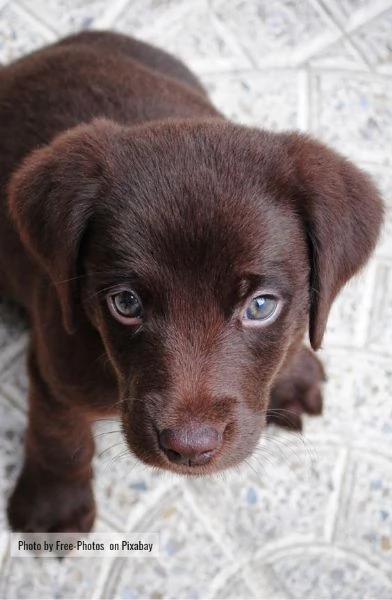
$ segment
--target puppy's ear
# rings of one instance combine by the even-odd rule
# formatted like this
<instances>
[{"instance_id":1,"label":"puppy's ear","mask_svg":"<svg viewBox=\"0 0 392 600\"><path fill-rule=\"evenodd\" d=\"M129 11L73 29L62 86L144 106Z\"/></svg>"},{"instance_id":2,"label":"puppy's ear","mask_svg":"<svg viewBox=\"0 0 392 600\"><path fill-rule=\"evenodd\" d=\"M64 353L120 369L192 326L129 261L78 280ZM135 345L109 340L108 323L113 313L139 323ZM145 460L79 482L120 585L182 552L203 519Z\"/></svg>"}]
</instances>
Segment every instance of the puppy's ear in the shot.
<instances>
[{"instance_id":1,"label":"puppy's ear","mask_svg":"<svg viewBox=\"0 0 392 600\"><path fill-rule=\"evenodd\" d=\"M48 146L34 151L28 156L12 177L8 191L9 212L22 242L34 258L49 276L57 291L62 313L64 327L70 334L74 329L74 308L75 302L78 254L89 219L93 212L103 184L102 170L103 142L108 124L104 121L98 121L91 125L77 127L58 137Z\"/></svg>"},{"instance_id":2,"label":"puppy's ear","mask_svg":"<svg viewBox=\"0 0 392 600\"><path fill-rule=\"evenodd\" d=\"M335 297L344 284L364 265L374 248L380 231L383 215L383 206L379 193L369 177L346 159L322 144L300 134L283 135L290 158L289 162L293 170L290 177L295 179L294 190L296 210L302 218L308 238L312 262L310 288L310 313L309 332L311 345L315 350L320 347L331 305Z\"/></svg>"}]
</instances>

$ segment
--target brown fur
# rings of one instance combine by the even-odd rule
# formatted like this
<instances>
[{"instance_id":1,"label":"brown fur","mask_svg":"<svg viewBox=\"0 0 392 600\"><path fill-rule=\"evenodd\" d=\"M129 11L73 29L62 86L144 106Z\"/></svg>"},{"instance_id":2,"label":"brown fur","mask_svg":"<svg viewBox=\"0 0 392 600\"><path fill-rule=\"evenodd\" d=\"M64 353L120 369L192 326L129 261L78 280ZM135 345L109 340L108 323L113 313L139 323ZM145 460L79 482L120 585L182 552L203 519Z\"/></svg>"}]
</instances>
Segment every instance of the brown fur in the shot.
<instances>
[{"instance_id":1,"label":"brown fur","mask_svg":"<svg viewBox=\"0 0 392 600\"><path fill-rule=\"evenodd\" d=\"M300 346L307 327L314 350L320 347L331 304L341 287L365 263L376 243L382 217L382 203L370 179L344 158L309 137L294 133L276 134L235 125L225 120L212 105L196 78L177 59L139 42L111 33L81 33L4 67L0 76L0 290L23 304L31 320L29 415L25 465L9 504L9 520L14 529L36 531L84 531L91 528L95 515L91 481L91 460L94 448L90 427L92 419L119 409L129 449L146 463L187 474L202 474L237 464L252 452L267 421L300 429L302 412L321 412L320 384L325 374L313 353ZM144 317L141 330L119 323L109 312L105 295L121 283L132 287L143 301ZM241 314L245 301L261 289L273 290L282 300L282 312L272 324L261 327L244 327Z\"/></svg>"}]
</instances>

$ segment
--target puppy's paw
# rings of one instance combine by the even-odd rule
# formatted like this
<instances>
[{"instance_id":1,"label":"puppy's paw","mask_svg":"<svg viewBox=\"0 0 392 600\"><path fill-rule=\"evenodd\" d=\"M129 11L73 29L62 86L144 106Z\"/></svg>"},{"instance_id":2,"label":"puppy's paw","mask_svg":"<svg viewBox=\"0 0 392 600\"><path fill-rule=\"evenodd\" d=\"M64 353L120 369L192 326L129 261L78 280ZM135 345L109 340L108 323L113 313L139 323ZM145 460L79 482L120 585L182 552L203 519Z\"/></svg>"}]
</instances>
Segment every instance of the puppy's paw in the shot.
<instances>
[{"instance_id":1,"label":"puppy's paw","mask_svg":"<svg viewBox=\"0 0 392 600\"><path fill-rule=\"evenodd\" d=\"M273 387L271 394L271 398L267 413L267 424L273 423L288 429L297 430L302 430L302 414L317 415L321 414L323 405L322 392L322 384L326 378L322 364L312 351L306 348L302 348L289 367L280 374Z\"/></svg>"},{"instance_id":2,"label":"puppy's paw","mask_svg":"<svg viewBox=\"0 0 392 600\"><path fill-rule=\"evenodd\" d=\"M16 486L9 500L7 513L10 525L14 531L35 533L48 532L67 532L84 533L91 531L95 518L95 503L90 479L83 481L71 482L58 479L53 475L34 469L25 466L20 476Z\"/></svg>"}]
</instances>

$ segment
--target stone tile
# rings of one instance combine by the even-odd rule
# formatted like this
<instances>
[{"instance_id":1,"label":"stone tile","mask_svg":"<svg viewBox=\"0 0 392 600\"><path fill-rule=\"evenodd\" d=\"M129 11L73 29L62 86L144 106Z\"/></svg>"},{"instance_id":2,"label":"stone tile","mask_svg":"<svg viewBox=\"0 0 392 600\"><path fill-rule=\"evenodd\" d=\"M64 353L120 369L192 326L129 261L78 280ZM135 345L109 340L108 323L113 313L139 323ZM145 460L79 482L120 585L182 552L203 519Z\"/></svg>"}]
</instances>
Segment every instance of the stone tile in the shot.
<instances>
[{"instance_id":1,"label":"stone tile","mask_svg":"<svg viewBox=\"0 0 392 600\"><path fill-rule=\"evenodd\" d=\"M327 6L330 13L343 28L347 31L352 31L366 23L372 23L372 20L376 18L391 7L391 0L329 0Z\"/></svg>"},{"instance_id":2,"label":"stone tile","mask_svg":"<svg viewBox=\"0 0 392 600\"><path fill-rule=\"evenodd\" d=\"M95 429L96 452L94 462L94 486L99 514L101 518L119 531L123 531L129 519L143 511L143 504L159 493L159 489L167 485L167 476L143 465L136 459L132 457L120 432L120 423L114 420L100 423Z\"/></svg>"},{"instance_id":3,"label":"stone tile","mask_svg":"<svg viewBox=\"0 0 392 600\"><path fill-rule=\"evenodd\" d=\"M108 3L104 0L57 0L54 2L51 0L35 0L33 4L27 0L19 0L21 5L26 7L30 11L41 21L58 34L63 36L77 31L83 29L91 29L98 18L102 17L103 13L108 9Z\"/></svg>"},{"instance_id":4,"label":"stone tile","mask_svg":"<svg viewBox=\"0 0 392 600\"><path fill-rule=\"evenodd\" d=\"M287 590L288 589L283 586L270 566L261 560L256 562L253 558L249 562L242 566L241 570L248 584L254 592L257 599L277 599L289 598Z\"/></svg>"},{"instance_id":5,"label":"stone tile","mask_svg":"<svg viewBox=\"0 0 392 600\"><path fill-rule=\"evenodd\" d=\"M236 573L232 576L227 578L224 584L218 590L214 592L212 596L213 598L225 600L226 599L232 599L234 600L240 598L245 600L248 598L261 598L261 596L255 596L246 584L242 574ZM272 598L272 596L270 595L267 597Z\"/></svg>"},{"instance_id":6,"label":"stone tile","mask_svg":"<svg viewBox=\"0 0 392 600\"><path fill-rule=\"evenodd\" d=\"M369 263L366 268L362 270L360 274L353 278L348 283L339 294L332 306L323 342L324 347L343 346L359 346L363 344L365 340L367 327L372 315L373 288L375 273L377 266L373 263Z\"/></svg>"},{"instance_id":7,"label":"stone tile","mask_svg":"<svg viewBox=\"0 0 392 600\"><path fill-rule=\"evenodd\" d=\"M356 552L367 558L370 563L382 570L388 575L392 575L390 568L392 559L392 519L391 500L392 478L392 462L372 450L355 451L349 464L346 476L346 483L343 494L335 534L335 543Z\"/></svg>"},{"instance_id":8,"label":"stone tile","mask_svg":"<svg viewBox=\"0 0 392 600\"><path fill-rule=\"evenodd\" d=\"M392 46L391 41L392 19L392 9L391 9L352 35L352 39L356 42L358 46L366 57L368 63L379 72L392 73Z\"/></svg>"},{"instance_id":9,"label":"stone tile","mask_svg":"<svg viewBox=\"0 0 392 600\"><path fill-rule=\"evenodd\" d=\"M273 563L276 574L289 590L292 598L326 598L330 599L383 598L391 598L392 590L392 583L382 571L372 568L362 559L354 553L344 553L329 547L319 548L309 548L304 547L296 549L290 548L286 550L286 555Z\"/></svg>"},{"instance_id":10,"label":"stone tile","mask_svg":"<svg viewBox=\"0 0 392 600\"><path fill-rule=\"evenodd\" d=\"M343 445L350 435L353 416L353 389L355 376L357 368L356 356L349 358L349 352L336 348L334 349L319 351L318 356L323 362L327 378L323 388L324 403L322 417L305 419L305 427L304 432L307 440L310 435L312 440L314 436L331 436L335 437L337 441Z\"/></svg>"},{"instance_id":11,"label":"stone tile","mask_svg":"<svg viewBox=\"0 0 392 600\"><path fill-rule=\"evenodd\" d=\"M28 398L28 381L26 367L26 358L27 352L26 343L26 339L21 339L16 348L12 346L1 353L0 358L0 365L3 361L4 367L1 373L0 384L0 389L3 394L23 412L27 412Z\"/></svg>"},{"instance_id":12,"label":"stone tile","mask_svg":"<svg viewBox=\"0 0 392 600\"><path fill-rule=\"evenodd\" d=\"M21 310L15 305L0 297L0 371L4 370L12 359L14 355L19 353L26 343L28 332L28 327L26 322L23 317Z\"/></svg>"},{"instance_id":13,"label":"stone tile","mask_svg":"<svg viewBox=\"0 0 392 600\"><path fill-rule=\"evenodd\" d=\"M349 77L341 73L326 72L314 76L312 82L312 110L313 132L320 136L323 140L353 159L378 164L387 164L390 160L390 149L392 141L392 80L375 77L367 77L354 73Z\"/></svg>"},{"instance_id":14,"label":"stone tile","mask_svg":"<svg viewBox=\"0 0 392 600\"><path fill-rule=\"evenodd\" d=\"M392 406L388 400L392 386L392 364L390 359L371 355L366 352L352 350L348 352L341 349L336 349L322 354L328 379L324 389L324 408L322 417L314 419L310 418L306 420L305 434L310 443L316 438L334 439L336 443L348 446L352 445L363 447L368 445L392 458Z\"/></svg>"},{"instance_id":15,"label":"stone tile","mask_svg":"<svg viewBox=\"0 0 392 600\"><path fill-rule=\"evenodd\" d=\"M391 257L392 255L392 203L391 206L387 208L384 218L384 223L381 235L381 239L376 249L376 253L382 258Z\"/></svg>"},{"instance_id":16,"label":"stone tile","mask_svg":"<svg viewBox=\"0 0 392 600\"><path fill-rule=\"evenodd\" d=\"M260 448L250 462L251 468L241 470L209 480L189 482L200 510L211 523L211 527L224 539L227 547L245 560L252 557L254 553L279 539L290 538L312 540L324 538L324 523L335 487L339 485L339 471L335 468L338 463L339 449L331 445L328 446L314 442L312 446L305 440L294 443L290 435L276 432L277 440L270 439L265 449Z\"/></svg>"},{"instance_id":17,"label":"stone tile","mask_svg":"<svg viewBox=\"0 0 392 600\"><path fill-rule=\"evenodd\" d=\"M53 39L50 33L44 30L38 23L34 22L16 2L9 2L0 12L0 63L7 63L20 57L51 41Z\"/></svg>"},{"instance_id":18,"label":"stone tile","mask_svg":"<svg viewBox=\"0 0 392 600\"><path fill-rule=\"evenodd\" d=\"M376 249L376 255L381 258L381 262L386 258L392 258L392 172L390 168L377 168L377 166L365 164L361 165L372 177L378 186L385 203L384 225L382 230L381 237Z\"/></svg>"},{"instance_id":19,"label":"stone tile","mask_svg":"<svg viewBox=\"0 0 392 600\"><path fill-rule=\"evenodd\" d=\"M376 165L372 164L364 163L361 165L357 165L362 168L371 176L378 187L386 203L388 208L392 209L392 172L390 168Z\"/></svg>"},{"instance_id":20,"label":"stone tile","mask_svg":"<svg viewBox=\"0 0 392 600\"><path fill-rule=\"evenodd\" d=\"M213 9L220 20L236 36L256 65L261 67L292 66L300 64L317 49L336 39L335 32L313 7L310 3L305 0L294 1L288 0L261 3L256 0L214 0L212 4ZM244 30L248 35L243 35Z\"/></svg>"},{"instance_id":21,"label":"stone tile","mask_svg":"<svg viewBox=\"0 0 392 600\"><path fill-rule=\"evenodd\" d=\"M190 0L186 6L182 0L132 0L131 3L126 4L113 25L117 29L129 34L143 37L143 32L151 30L159 30L163 27L176 20L191 7L191 9L199 4L205 5L205 0Z\"/></svg>"},{"instance_id":22,"label":"stone tile","mask_svg":"<svg viewBox=\"0 0 392 600\"><path fill-rule=\"evenodd\" d=\"M105 571L106 564L110 559L106 557L82 558L66 557L61 560L54 558L39 558L35 557L19 558L11 558L8 551L2 579L0 583L0 597L5 599L56 598L89 598L96 597L100 571ZM95 529L99 531L107 531L106 526L98 522ZM23 577L21 577L21 565L23 565Z\"/></svg>"},{"instance_id":23,"label":"stone tile","mask_svg":"<svg viewBox=\"0 0 392 600\"><path fill-rule=\"evenodd\" d=\"M379 453L384 452L392 458L392 406L389 400L392 387L392 361L388 359L380 359L380 357L364 354L355 361L355 374L353 388L352 438L363 447L372 443Z\"/></svg>"},{"instance_id":24,"label":"stone tile","mask_svg":"<svg viewBox=\"0 0 392 600\"><path fill-rule=\"evenodd\" d=\"M367 343L370 350L392 354L392 259L388 262L381 262L377 265L374 288L371 317L367 332Z\"/></svg>"},{"instance_id":25,"label":"stone tile","mask_svg":"<svg viewBox=\"0 0 392 600\"><path fill-rule=\"evenodd\" d=\"M273 71L245 71L231 74L222 74L215 76L204 76L202 80L216 106L229 118L244 124L276 130L296 129L298 118L298 77L295 71L281 71L277 73Z\"/></svg>"},{"instance_id":26,"label":"stone tile","mask_svg":"<svg viewBox=\"0 0 392 600\"><path fill-rule=\"evenodd\" d=\"M158 503L132 528L134 531L159 532L160 540L160 558L118 559L114 562L101 598L202 598L209 597L209 589L213 578L225 563L225 554L206 528L193 512L185 497L178 493L169 493Z\"/></svg>"},{"instance_id":27,"label":"stone tile","mask_svg":"<svg viewBox=\"0 0 392 600\"><path fill-rule=\"evenodd\" d=\"M6 516L6 508L9 496L15 483L22 464L23 456L23 434L26 424L26 419L23 414L5 400L0 391L0 402L2 417L0 420L0 532L8 529L8 524Z\"/></svg>"},{"instance_id":28,"label":"stone tile","mask_svg":"<svg viewBox=\"0 0 392 600\"><path fill-rule=\"evenodd\" d=\"M169 13L165 15L165 25L154 22L150 25L139 28L137 27L141 15L136 15L132 4L121 16L116 23L116 29L128 33L133 33L139 37L174 54L183 60L198 73L231 69L251 67L251 64L233 36L227 34L218 21L210 12L206 1L185 3L180 7L174 5ZM157 9L159 18L161 6L158 2ZM151 16L144 22L151 23ZM214 60L210 60L213 55Z\"/></svg>"},{"instance_id":29,"label":"stone tile","mask_svg":"<svg viewBox=\"0 0 392 600\"><path fill-rule=\"evenodd\" d=\"M309 63L312 68L323 69L335 69L337 65L339 65L339 69L361 71L367 68L366 62L348 39L339 40L331 44L317 52L313 53L309 60Z\"/></svg>"}]
</instances>

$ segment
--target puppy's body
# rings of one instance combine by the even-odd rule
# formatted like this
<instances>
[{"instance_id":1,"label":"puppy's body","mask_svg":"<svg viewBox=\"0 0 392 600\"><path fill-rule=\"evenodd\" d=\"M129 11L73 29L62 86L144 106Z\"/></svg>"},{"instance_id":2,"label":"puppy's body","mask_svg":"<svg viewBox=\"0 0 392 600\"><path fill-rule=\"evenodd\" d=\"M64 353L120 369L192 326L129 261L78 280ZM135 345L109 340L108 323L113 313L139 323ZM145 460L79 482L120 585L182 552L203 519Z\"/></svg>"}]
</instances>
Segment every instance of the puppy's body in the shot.
<instances>
[{"instance_id":1,"label":"puppy's body","mask_svg":"<svg viewBox=\"0 0 392 600\"><path fill-rule=\"evenodd\" d=\"M91 419L120 408L124 432L131 450L147 463L189 474L199 474L235 465L252 451L267 420L300 428L302 412L320 413L322 367L311 352L300 348L307 325L313 347L319 348L331 303L344 282L363 265L374 246L380 227L382 209L378 194L366 176L341 157L306 136L262 132L230 124L214 109L195 77L177 60L144 44L113 34L84 32L12 64L0 72L0 290L24 305L31 319L33 333L29 359L30 391L25 465L8 507L12 527L32 531L89 530L95 517L91 483Z\"/></svg>"}]
</instances>

